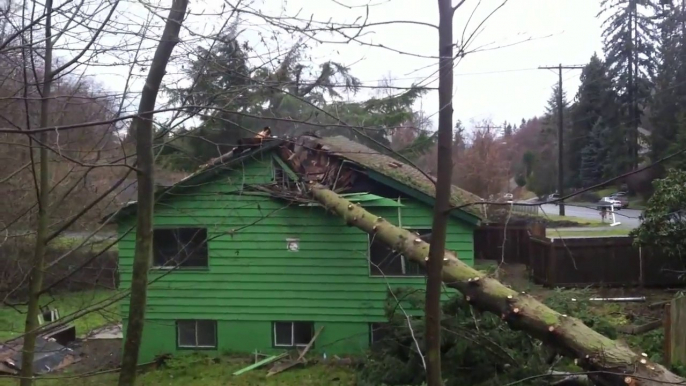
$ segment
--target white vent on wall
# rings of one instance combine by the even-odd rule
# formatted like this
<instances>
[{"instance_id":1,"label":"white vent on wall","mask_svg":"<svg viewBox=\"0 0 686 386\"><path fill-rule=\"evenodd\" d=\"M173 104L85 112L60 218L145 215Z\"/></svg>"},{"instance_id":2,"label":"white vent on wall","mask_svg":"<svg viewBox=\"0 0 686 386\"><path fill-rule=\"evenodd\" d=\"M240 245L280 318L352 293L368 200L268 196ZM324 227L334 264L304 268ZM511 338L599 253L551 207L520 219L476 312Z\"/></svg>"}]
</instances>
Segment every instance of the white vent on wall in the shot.
<instances>
[{"instance_id":1,"label":"white vent on wall","mask_svg":"<svg viewBox=\"0 0 686 386\"><path fill-rule=\"evenodd\" d=\"M286 240L287 246L287 250L290 251L294 252L299 251L299 239L297 238L287 238Z\"/></svg>"}]
</instances>

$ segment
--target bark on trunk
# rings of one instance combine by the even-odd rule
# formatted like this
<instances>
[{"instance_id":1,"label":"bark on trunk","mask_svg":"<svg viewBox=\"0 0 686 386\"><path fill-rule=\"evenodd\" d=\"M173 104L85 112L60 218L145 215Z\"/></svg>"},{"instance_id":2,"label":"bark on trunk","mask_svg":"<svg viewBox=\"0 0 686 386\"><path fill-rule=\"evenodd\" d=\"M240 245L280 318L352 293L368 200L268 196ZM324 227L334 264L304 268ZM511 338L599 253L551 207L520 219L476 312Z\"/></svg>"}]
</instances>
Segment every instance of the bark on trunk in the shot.
<instances>
[{"instance_id":1,"label":"bark on trunk","mask_svg":"<svg viewBox=\"0 0 686 386\"><path fill-rule=\"evenodd\" d=\"M517 292L461 262L454 254L447 252L443 258L442 280L445 284L463 293L467 301L478 309L499 315L513 329L520 330L559 349L561 354L576 359L578 364L589 372L591 378L605 385L656 386L686 382L660 365L634 352L624 344L610 339L594 331L576 318L561 314L549 308L528 294ZM319 184L310 186L314 198L326 208L340 216L350 225L361 229L418 263L425 265L429 251L429 245L407 230L400 228L354 204Z\"/></svg>"},{"instance_id":2,"label":"bark on trunk","mask_svg":"<svg viewBox=\"0 0 686 386\"><path fill-rule=\"evenodd\" d=\"M37 335L40 293L43 285L46 243L48 235L48 211L50 190L49 181L50 177L49 160L47 145L49 135L45 132L40 134L39 139L40 146L39 153L40 164L37 189L38 205L38 211L37 228L33 260L29 280L29 293L25 325L25 333L22 351L22 362L20 386L31 386L33 382L33 365ZM43 86L40 115L40 128L48 127L49 120L52 79L52 20L53 4L52 0L47 0L45 4L46 19L45 24L45 45Z\"/></svg>"},{"instance_id":3,"label":"bark on trunk","mask_svg":"<svg viewBox=\"0 0 686 386\"><path fill-rule=\"evenodd\" d=\"M440 110L438 120L438 143L436 193L432 226L432 233L426 269L427 273L425 310L426 380L427 386L441 386L443 382L441 373L441 339L440 332L441 308L440 301L441 291L442 261L445 250L446 235L450 204L452 169L452 126L453 50L452 8L451 0L438 0L439 16L439 88L438 93Z\"/></svg>"},{"instance_id":4,"label":"bark on trunk","mask_svg":"<svg viewBox=\"0 0 686 386\"><path fill-rule=\"evenodd\" d=\"M159 89L171 54L179 39L179 33L186 11L188 0L174 0L161 39L154 56L141 97L138 111L140 116L133 119L132 127L136 137L138 197L136 240L136 246L133 266L129 315L120 376L118 382L119 386L133 386L135 382L139 351L144 325L147 292L148 272L152 255L153 212L154 205L153 148L153 114Z\"/></svg>"}]
</instances>

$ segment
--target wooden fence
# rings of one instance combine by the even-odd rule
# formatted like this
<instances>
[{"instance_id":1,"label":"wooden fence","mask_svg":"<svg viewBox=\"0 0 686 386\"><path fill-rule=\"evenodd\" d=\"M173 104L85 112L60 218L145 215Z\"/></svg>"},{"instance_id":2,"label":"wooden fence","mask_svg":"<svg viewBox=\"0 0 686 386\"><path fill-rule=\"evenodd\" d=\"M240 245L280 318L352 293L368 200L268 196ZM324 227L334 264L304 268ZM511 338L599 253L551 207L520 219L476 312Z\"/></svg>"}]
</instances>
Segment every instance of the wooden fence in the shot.
<instances>
[{"instance_id":1,"label":"wooden fence","mask_svg":"<svg viewBox=\"0 0 686 386\"><path fill-rule=\"evenodd\" d=\"M686 297L680 297L673 300L666 306L666 310L664 318L665 338L664 355L665 363L672 365L686 365L686 327L686 301Z\"/></svg>"},{"instance_id":2,"label":"wooden fence","mask_svg":"<svg viewBox=\"0 0 686 386\"><path fill-rule=\"evenodd\" d=\"M502 261L506 263L529 264L530 246L530 239L532 235L545 237L545 227L541 224L536 224L528 227L524 226L488 226L482 227L476 230L474 236L475 258L482 259Z\"/></svg>"},{"instance_id":3,"label":"wooden fence","mask_svg":"<svg viewBox=\"0 0 686 386\"><path fill-rule=\"evenodd\" d=\"M651 248L638 248L633 245L633 238L627 237L548 239L532 237L530 241L530 272L535 283L555 287L624 286L667 287L685 285L686 281L680 277L686 268L683 260L662 255Z\"/></svg>"},{"instance_id":4,"label":"wooden fence","mask_svg":"<svg viewBox=\"0 0 686 386\"><path fill-rule=\"evenodd\" d=\"M551 287L624 286L669 287L686 285L686 278L679 277L686 271L685 260L664 256L649 248L634 248L631 237L581 238L551 239L545 238L545 229L536 228L491 226L477 230L474 237L476 258L528 265L532 280L536 283Z\"/></svg>"}]
</instances>

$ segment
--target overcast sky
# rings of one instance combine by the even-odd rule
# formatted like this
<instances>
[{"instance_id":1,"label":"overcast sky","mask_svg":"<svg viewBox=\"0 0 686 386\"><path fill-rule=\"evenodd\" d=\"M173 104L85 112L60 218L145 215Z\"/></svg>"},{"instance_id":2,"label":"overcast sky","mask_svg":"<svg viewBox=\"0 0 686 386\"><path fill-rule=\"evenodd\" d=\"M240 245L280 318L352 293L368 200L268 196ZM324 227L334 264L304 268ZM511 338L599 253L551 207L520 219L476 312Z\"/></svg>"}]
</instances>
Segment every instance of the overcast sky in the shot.
<instances>
[{"instance_id":1,"label":"overcast sky","mask_svg":"<svg viewBox=\"0 0 686 386\"><path fill-rule=\"evenodd\" d=\"M484 30L475 40L471 47L487 46L493 50L469 54L455 69L454 118L466 122L490 118L497 124L505 120L517 122L524 117L531 117L542 112L552 86L559 79L554 71L537 69L539 65L585 64L594 52L601 53L600 21L596 18L599 8L599 0L511 0L486 22ZM355 74L368 84L388 75L397 79L395 85L408 85L415 81L420 81L437 71L435 60L407 56L374 47L366 47L352 43L344 46L319 46L322 54L339 52L338 59L350 64ZM375 33L363 38L368 41L407 52L428 55L437 55L438 37L436 29L422 26L398 25L372 28ZM371 22L394 20L411 20L438 24L437 2L429 0L372 0L377 6L369 8ZM300 9L303 16L313 14L315 18L353 21L355 16L364 15L365 9L348 9L330 0L288 0L288 10ZM455 36L460 36L473 9L479 2L475 0L467 0L456 16L454 24ZM489 13L500 4L503 0L482 0L467 29L468 33ZM579 83L580 70L564 70L562 80L570 98L574 95ZM430 115L436 113L438 106L436 93L432 92L422 99L422 108ZM366 4L369 0L345 0L345 5ZM498 46L512 44L529 38L533 40L505 48L494 49ZM427 86L437 86L436 76L431 76ZM265 1L265 10L269 9L269 1ZM416 69L431 66L420 72Z\"/></svg>"},{"instance_id":2,"label":"overcast sky","mask_svg":"<svg viewBox=\"0 0 686 386\"><path fill-rule=\"evenodd\" d=\"M472 41L471 48L484 47L487 51L468 54L455 68L454 120L461 119L467 126L471 120L491 119L498 125L505 120L515 122L541 114L558 78L555 71L536 69L540 66L586 64L594 52L601 53L600 21L596 18L600 0L510 0L482 26L483 31ZM299 18L341 23L358 21L367 15L367 9L359 5L372 4L368 9L368 22L414 21L438 24L437 0L243 0L242 7L249 3L251 8L267 15L284 17L298 14ZM405 55L382 48L352 42L347 44L319 43L309 40L311 61L315 65L332 59L351 67L352 73L368 86L377 86L381 79L391 77L395 86L408 86L415 82L430 87L437 87L437 59ZM416 55L436 56L438 52L438 34L436 29L420 25L395 24L367 28L359 39L367 43L380 45ZM243 14L240 40L247 40L260 52L274 56L275 44L283 52L302 36L280 32L278 39L265 48L259 36L267 36L276 29L263 20ZM454 19L455 38L461 37L463 29L468 36L503 0L467 0ZM187 29L208 34L216 31L224 21L216 17L202 17L194 16L185 21ZM100 72L99 82L107 88L116 90L124 84L110 75L125 79L128 67L117 69L108 68L106 77ZM564 86L570 99L574 96L579 83L580 70L565 70L563 74ZM429 92L418 105L435 122L438 105L436 92ZM194 13L220 7L224 2L219 0L190 3ZM169 83L180 65L172 62L165 82ZM185 46L177 46L176 55L196 44L190 42ZM319 34L318 38L341 41L341 36L333 37ZM372 91L367 91L348 98L363 99ZM145 20L143 14L135 18L130 14L130 19ZM476 6L476 11L467 25L467 21Z\"/></svg>"}]
</instances>

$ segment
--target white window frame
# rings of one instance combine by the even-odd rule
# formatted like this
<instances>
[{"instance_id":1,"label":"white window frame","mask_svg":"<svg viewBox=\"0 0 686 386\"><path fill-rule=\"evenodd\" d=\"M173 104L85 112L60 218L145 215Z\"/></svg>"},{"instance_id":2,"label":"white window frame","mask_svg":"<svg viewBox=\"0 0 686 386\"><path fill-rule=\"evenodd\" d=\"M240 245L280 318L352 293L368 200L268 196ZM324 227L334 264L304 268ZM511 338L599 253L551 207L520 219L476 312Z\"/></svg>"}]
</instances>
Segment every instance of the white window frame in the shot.
<instances>
[{"instance_id":1,"label":"white window frame","mask_svg":"<svg viewBox=\"0 0 686 386\"><path fill-rule=\"evenodd\" d=\"M303 321L299 322L277 321L273 323L273 331L274 347L305 347L310 343L300 344L295 344L294 333L294 329L295 323L306 323L310 324L312 322L305 322ZM277 330L276 328L278 323L290 324L291 335L290 344L279 344L277 338Z\"/></svg>"},{"instance_id":2,"label":"white window frame","mask_svg":"<svg viewBox=\"0 0 686 386\"><path fill-rule=\"evenodd\" d=\"M197 320L199 319L191 320L186 319L184 320L177 320L176 326L177 330L177 345L179 348L188 349L196 348L205 349L217 349L217 322L214 320L209 320L205 319ZM200 345L198 343L198 321L208 322L212 322L214 335L214 344L210 346ZM185 323L193 322L194 324L195 345L182 345L181 340L180 323Z\"/></svg>"}]
</instances>

